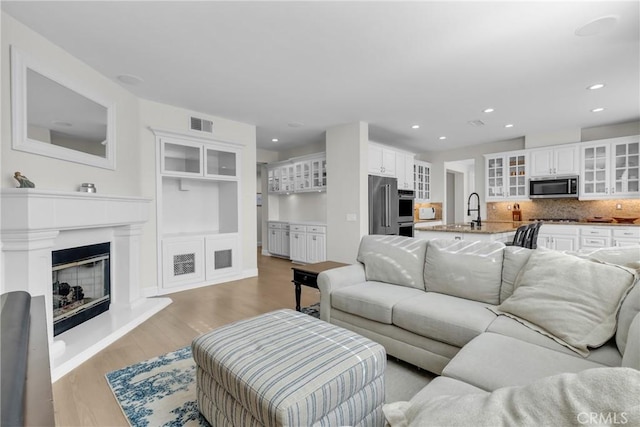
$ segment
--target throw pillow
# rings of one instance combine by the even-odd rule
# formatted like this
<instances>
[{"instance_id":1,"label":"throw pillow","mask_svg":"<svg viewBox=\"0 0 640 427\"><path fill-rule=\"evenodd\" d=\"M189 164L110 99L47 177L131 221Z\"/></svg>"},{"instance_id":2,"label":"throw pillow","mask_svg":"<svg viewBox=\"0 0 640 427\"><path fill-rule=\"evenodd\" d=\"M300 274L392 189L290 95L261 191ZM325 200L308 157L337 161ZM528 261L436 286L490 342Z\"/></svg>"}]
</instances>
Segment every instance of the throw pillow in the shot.
<instances>
[{"instance_id":1,"label":"throw pillow","mask_svg":"<svg viewBox=\"0 0 640 427\"><path fill-rule=\"evenodd\" d=\"M513 294L500 305L492 310L497 314L504 314L551 338L586 357L589 353L588 347L599 347L612 337L616 329L616 318L621 302L636 281L636 272L621 266L585 259L555 251L545 250L535 250L518 277Z\"/></svg>"},{"instance_id":2,"label":"throw pillow","mask_svg":"<svg viewBox=\"0 0 640 427\"><path fill-rule=\"evenodd\" d=\"M400 236L367 235L362 237L358 253L357 260L364 264L366 280L383 282L425 290L423 275L424 260L427 244L426 240Z\"/></svg>"},{"instance_id":3,"label":"throw pillow","mask_svg":"<svg viewBox=\"0 0 640 427\"><path fill-rule=\"evenodd\" d=\"M419 394L409 402L395 402L383 405L383 412L388 423L392 427L463 426L516 426L606 425L619 424L640 425L640 407L637 402L637 397L640 393L640 372L633 368L591 368L576 374L569 373L543 378L525 386L503 387L489 393L476 393L461 395L442 395L419 400Z\"/></svg>"},{"instance_id":4,"label":"throw pillow","mask_svg":"<svg viewBox=\"0 0 640 427\"><path fill-rule=\"evenodd\" d=\"M504 244L500 242L491 242L439 239L431 239L428 244L424 270L424 278L426 290L496 305L500 303L500 290L501 286Z\"/></svg>"}]
</instances>

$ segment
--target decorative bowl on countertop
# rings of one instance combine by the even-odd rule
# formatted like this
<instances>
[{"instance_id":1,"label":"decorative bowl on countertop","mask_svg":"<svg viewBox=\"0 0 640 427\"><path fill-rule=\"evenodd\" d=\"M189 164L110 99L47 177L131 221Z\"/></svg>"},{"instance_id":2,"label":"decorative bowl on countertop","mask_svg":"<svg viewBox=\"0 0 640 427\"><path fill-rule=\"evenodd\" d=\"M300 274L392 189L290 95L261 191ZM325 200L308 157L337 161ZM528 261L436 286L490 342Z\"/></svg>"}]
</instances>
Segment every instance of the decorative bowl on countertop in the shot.
<instances>
[{"instance_id":1,"label":"decorative bowl on countertop","mask_svg":"<svg viewBox=\"0 0 640 427\"><path fill-rule=\"evenodd\" d=\"M632 217L634 218L628 217L613 217L614 220L618 223L622 223L629 224L633 223L638 219L640 218L636 217Z\"/></svg>"},{"instance_id":2,"label":"decorative bowl on countertop","mask_svg":"<svg viewBox=\"0 0 640 427\"><path fill-rule=\"evenodd\" d=\"M593 217L585 219L587 222L596 223L609 223L613 222L614 219L612 218L598 217Z\"/></svg>"}]
</instances>

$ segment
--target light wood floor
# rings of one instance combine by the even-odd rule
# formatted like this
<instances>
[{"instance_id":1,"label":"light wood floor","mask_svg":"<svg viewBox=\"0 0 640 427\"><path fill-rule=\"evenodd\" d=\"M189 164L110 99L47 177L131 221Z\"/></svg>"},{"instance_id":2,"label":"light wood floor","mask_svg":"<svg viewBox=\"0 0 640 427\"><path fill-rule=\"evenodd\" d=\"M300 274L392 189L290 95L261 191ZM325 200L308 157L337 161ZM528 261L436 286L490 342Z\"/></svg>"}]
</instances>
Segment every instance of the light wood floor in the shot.
<instances>
[{"instance_id":1,"label":"light wood floor","mask_svg":"<svg viewBox=\"0 0 640 427\"><path fill-rule=\"evenodd\" d=\"M106 373L189 345L193 338L214 328L231 322L281 308L295 308L295 301L291 268L293 264L287 260L262 256L258 254L258 277L231 282L167 295L174 301L169 306L53 384L56 426L128 426L127 422L111 392L105 377ZM301 306L307 306L319 301L319 291L303 286Z\"/></svg>"}]
</instances>

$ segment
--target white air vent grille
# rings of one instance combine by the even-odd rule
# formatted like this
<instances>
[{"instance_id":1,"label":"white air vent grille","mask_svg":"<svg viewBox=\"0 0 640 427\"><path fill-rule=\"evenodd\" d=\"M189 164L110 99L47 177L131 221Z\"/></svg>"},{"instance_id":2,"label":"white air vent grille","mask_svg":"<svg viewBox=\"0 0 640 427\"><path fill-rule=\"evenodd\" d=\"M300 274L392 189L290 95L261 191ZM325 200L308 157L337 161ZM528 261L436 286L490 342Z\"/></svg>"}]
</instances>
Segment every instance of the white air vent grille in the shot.
<instances>
[{"instance_id":1,"label":"white air vent grille","mask_svg":"<svg viewBox=\"0 0 640 427\"><path fill-rule=\"evenodd\" d=\"M195 117L190 117L190 129L193 130L210 133L213 133L213 123L212 121L199 118Z\"/></svg>"},{"instance_id":2,"label":"white air vent grille","mask_svg":"<svg viewBox=\"0 0 640 427\"><path fill-rule=\"evenodd\" d=\"M477 127L483 126L486 124L481 120L471 120L473 121L468 121L468 124L472 126Z\"/></svg>"}]
</instances>

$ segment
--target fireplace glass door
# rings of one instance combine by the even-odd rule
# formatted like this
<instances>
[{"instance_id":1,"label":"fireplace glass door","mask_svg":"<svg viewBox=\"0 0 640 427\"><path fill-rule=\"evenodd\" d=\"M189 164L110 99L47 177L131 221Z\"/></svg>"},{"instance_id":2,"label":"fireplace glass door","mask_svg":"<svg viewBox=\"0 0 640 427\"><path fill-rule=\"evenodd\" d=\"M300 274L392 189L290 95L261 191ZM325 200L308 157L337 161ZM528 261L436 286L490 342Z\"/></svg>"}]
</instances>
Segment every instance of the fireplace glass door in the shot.
<instances>
[{"instance_id":1,"label":"fireplace glass door","mask_svg":"<svg viewBox=\"0 0 640 427\"><path fill-rule=\"evenodd\" d=\"M52 280L54 336L63 332L108 310L110 302L110 261L109 242L101 244L79 247L53 252L52 261Z\"/></svg>"}]
</instances>

